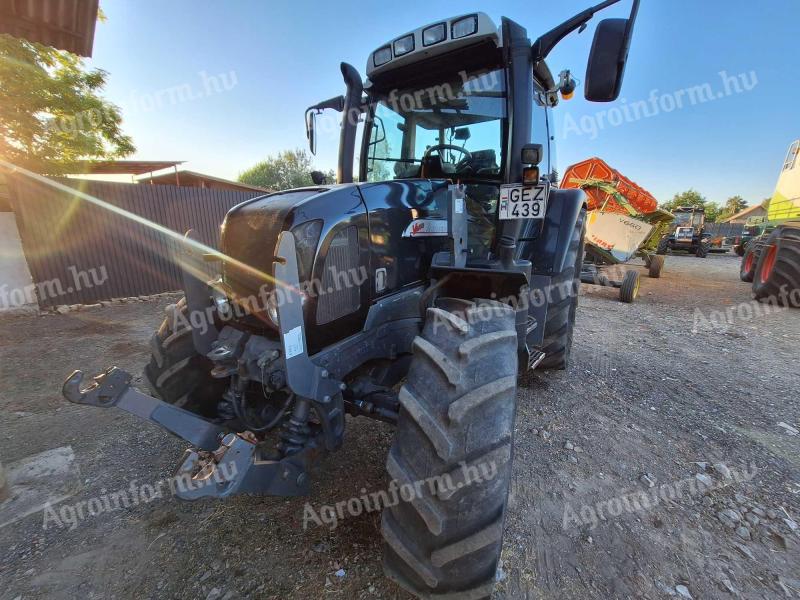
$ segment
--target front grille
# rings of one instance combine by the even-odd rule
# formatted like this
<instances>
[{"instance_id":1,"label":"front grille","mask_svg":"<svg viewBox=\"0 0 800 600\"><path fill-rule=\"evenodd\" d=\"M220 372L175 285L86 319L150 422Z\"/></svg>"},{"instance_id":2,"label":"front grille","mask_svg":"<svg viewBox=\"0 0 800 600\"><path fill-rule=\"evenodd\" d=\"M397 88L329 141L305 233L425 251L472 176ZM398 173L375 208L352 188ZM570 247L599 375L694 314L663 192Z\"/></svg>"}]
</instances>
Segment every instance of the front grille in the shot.
<instances>
[{"instance_id":1,"label":"front grille","mask_svg":"<svg viewBox=\"0 0 800 600\"><path fill-rule=\"evenodd\" d=\"M360 286L362 279L359 264L358 232L356 226L349 226L336 234L331 243L325 260L319 299L317 307L317 323L321 325L328 323L356 311L360 308Z\"/></svg>"}]
</instances>

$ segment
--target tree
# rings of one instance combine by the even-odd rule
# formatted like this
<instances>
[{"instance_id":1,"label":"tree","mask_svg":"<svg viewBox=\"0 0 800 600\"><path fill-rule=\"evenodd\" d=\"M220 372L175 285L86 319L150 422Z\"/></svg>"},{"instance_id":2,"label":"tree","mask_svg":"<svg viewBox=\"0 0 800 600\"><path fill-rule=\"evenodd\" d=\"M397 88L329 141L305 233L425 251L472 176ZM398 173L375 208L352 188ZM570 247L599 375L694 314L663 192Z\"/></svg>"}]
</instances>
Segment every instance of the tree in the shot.
<instances>
[{"instance_id":1,"label":"tree","mask_svg":"<svg viewBox=\"0 0 800 600\"><path fill-rule=\"evenodd\" d=\"M260 162L240 174L238 178L239 182L272 190L283 190L312 185L311 171L313 170L311 157L304 149L281 151L276 157L268 156L266 160ZM326 174L328 183L334 183L336 179L334 172L330 170Z\"/></svg>"},{"instance_id":2,"label":"tree","mask_svg":"<svg viewBox=\"0 0 800 600\"><path fill-rule=\"evenodd\" d=\"M131 138L123 134L121 127L122 118L118 108L100 96L106 82L107 72L97 69L88 70L79 56L1 34L0 39L0 155L2 159L35 172L47 174L62 174L71 172L79 161L121 158L135 151Z\"/></svg>"},{"instance_id":3,"label":"tree","mask_svg":"<svg viewBox=\"0 0 800 600\"><path fill-rule=\"evenodd\" d=\"M720 212L720 207L716 203L708 201L704 196L694 189L690 189L676 195L669 201L661 204L661 208L666 210L671 211L679 207L700 207L704 208L707 222L715 222L719 216Z\"/></svg>"},{"instance_id":4,"label":"tree","mask_svg":"<svg viewBox=\"0 0 800 600\"><path fill-rule=\"evenodd\" d=\"M728 218L734 215L748 207L748 203L740 196L737 195L729 198L726 202L719 216L721 220Z\"/></svg>"},{"instance_id":5,"label":"tree","mask_svg":"<svg viewBox=\"0 0 800 600\"><path fill-rule=\"evenodd\" d=\"M668 202L662 203L661 208L670 211L682 206L688 207L695 206L705 206L707 202L705 197L694 189L689 189L687 191L677 194Z\"/></svg>"}]
</instances>

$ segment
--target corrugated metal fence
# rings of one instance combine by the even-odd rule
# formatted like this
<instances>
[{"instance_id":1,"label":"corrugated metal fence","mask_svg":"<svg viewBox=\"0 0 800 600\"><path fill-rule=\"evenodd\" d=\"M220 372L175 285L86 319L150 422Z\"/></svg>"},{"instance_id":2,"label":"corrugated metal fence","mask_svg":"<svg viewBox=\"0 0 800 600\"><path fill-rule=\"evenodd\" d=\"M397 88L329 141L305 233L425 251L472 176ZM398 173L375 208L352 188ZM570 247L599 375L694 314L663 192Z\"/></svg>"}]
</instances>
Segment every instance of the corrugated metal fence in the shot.
<instances>
[{"instance_id":1,"label":"corrugated metal fence","mask_svg":"<svg viewBox=\"0 0 800 600\"><path fill-rule=\"evenodd\" d=\"M741 236L744 229L744 225L739 223L705 223L705 233L709 233L714 237L734 237Z\"/></svg>"},{"instance_id":2,"label":"corrugated metal fence","mask_svg":"<svg viewBox=\"0 0 800 600\"><path fill-rule=\"evenodd\" d=\"M12 203L40 307L44 308L64 304L90 304L104 299L145 295L180 289L182 285L180 271L173 259L178 243L151 227L89 202L72 193L56 189L41 182L16 176L9 179ZM259 193L144 184L126 184L79 180L59 180L59 182L181 234L193 228L199 239L215 249L219 242L219 227L227 210Z\"/></svg>"}]
</instances>

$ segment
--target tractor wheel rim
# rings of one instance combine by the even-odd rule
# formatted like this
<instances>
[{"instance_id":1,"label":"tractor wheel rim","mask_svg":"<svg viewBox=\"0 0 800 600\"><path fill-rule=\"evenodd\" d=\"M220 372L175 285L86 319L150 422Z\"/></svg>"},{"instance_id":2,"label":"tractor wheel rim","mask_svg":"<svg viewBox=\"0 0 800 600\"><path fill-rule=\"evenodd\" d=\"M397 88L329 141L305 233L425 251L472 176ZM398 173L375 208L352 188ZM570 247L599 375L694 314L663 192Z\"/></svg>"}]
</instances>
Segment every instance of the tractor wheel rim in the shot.
<instances>
[{"instance_id":1,"label":"tractor wheel rim","mask_svg":"<svg viewBox=\"0 0 800 600\"><path fill-rule=\"evenodd\" d=\"M769 280L775 265L777 253L777 246L772 245L769 249L763 261L760 276L761 283L764 284Z\"/></svg>"},{"instance_id":2,"label":"tractor wheel rim","mask_svg":"<svg viewBox=\"0 0 800 600\"><path fill-rule=\"evenodd\" d=\"M745 260L745 264L744 267L746 272L748 272L752 269L754 260L752 252L747 255L747 256Z\"/></svg>"}]
</instances>

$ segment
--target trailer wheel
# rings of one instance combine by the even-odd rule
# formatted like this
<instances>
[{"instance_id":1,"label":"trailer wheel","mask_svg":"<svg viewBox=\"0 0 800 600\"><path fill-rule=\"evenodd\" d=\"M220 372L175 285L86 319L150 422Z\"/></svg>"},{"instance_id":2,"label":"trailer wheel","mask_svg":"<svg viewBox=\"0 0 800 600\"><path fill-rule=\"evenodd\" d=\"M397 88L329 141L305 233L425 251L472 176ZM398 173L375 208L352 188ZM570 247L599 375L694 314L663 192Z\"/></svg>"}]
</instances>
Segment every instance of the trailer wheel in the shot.
<instances>
[{"instance_id":1,"label":"trailer wheel","mask_svg":"<svg viewBox=\"0 0 800 600\"><path fill-rule=\"evenodd\" d=\"M428 309L422 334L414 340L414 354L406 383L400 391L401 410L387 465L396 501L390 498L381 518L384 541L384 569L387 576L411 593L423 598L489 598L493 589L500 553L511 471L518 360L514 310L500 302L440 299L436 307Z\"/></svg>"},{"instance_id":2,"label":"trailer wheel","mask_svg":"<svg viewBox=\"0 0 800 600\"><path fill-rule=\"evenodd\" d=\"M638 295L640 284L640 277L638 271L629 270L625 273L620 290L620 301L624 303L632 303Z\"/></svg>"},{"instance_id":3,"label":"trailer wheel","mask_svg":"<svg viewBox=\"0 0 800 600\"><path fill-rule=\"evenodd\" d=\"M751 283L754 279L755 271L764 243L763 237L758 237L751 241L748 245L740 265L740 279L745 282Z\"/></svg>"},{"instance_id":4,"label":"trailer wheel","mask_svg":"<svg viewBox=\"0 0 800 600\"><path fill-rule=\"evenodd\" d=\"M651 257L650 262L648 266L648 271L649 277L654 278L660 278L661 273L663 269L665 262L665 257L662 255L656 255Z\"/></svg>"},{"instance_id":5,"label":"trailer wheel","mask_svg":"<svg viewBox=\"0 0 800 600\"><path fill-rule=\"evenodd\" d=\"M168 403L211 419L216 416L216 407L227 385L227 379L222 380L211 377L210 372L213 366L210 360L196 352L192 339L192 330L188 323L185 297L176 304L167 307L167 316L150 340L151 358L144 370L144 376L153 395Z\"/></svg>"},{"instance_id":6,"label":"trailer wheel","mask_svg":"<svg viewBox=\"0 0 800 600\"><path fill-rule=\"evenodd\" d=\"M800 307L800 230L787 227L777 229L771 233L761 251L753 280L753 295L759 301L795 307Z\"/></svg>"},{"instance_id":7,"label":"trailer wheel","mask_svg":"<svg viewBox=\"0 0 800 600\"><path fill-rule=\"evenodd\" d=\"M537 368L563 370L567 368L571 351L580 284L580 274L583 261L586 212L585 207L580 213L575 225L565 261L566 267L551 280L547 311L545 320L542 345L537 348L546 355ZM602 273L598 275L598 285L606 285L607 279Z\"/></svg>"}]
</instances>

